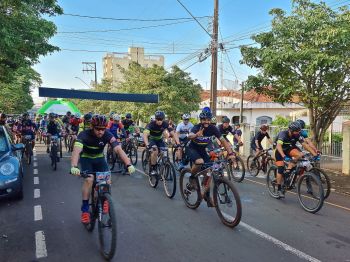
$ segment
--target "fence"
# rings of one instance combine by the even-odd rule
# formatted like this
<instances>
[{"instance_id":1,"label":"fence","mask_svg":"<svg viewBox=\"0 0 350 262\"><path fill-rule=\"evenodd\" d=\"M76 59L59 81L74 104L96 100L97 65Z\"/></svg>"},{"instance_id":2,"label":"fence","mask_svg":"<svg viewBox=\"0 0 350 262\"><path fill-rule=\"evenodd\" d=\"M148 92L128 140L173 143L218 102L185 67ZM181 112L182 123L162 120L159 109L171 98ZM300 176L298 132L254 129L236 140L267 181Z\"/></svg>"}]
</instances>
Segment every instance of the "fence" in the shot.
<instances>
[{"instance_id":1,"label":"fence","mask_svg":"<svg viewBox=\"0 0 350 262\"><path fill-rule=\"evenodd\" d=\"M332 143L327 142L323 142L321 149L322 154L325 155L337 157L342 157L342 142L330 142Z\"/></svg>"}]
</instances>

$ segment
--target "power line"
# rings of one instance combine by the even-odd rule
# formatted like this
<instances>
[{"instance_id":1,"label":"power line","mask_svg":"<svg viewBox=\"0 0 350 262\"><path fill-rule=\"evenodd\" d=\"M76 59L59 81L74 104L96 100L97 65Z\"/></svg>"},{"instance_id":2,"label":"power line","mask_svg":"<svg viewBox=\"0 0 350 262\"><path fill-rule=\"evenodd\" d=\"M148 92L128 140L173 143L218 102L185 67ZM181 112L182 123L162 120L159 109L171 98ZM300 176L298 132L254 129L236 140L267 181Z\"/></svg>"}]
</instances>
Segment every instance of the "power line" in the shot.
<instances>
[{"instance_id":1,"label":"power line","mask_svg":"<svg viewBox=\"0 0 350 262\"><path fill-rule=\"evenodd\" d=\"M146 19L128 18L117 18L105 17L93 16L74 14L65 13L62 15L69 16L82 18L95 19L105 20L120 21L130 21L149 22L170 21L189 20L191 20L191 18L171 18L153 19ZM211 16L198 16L200 17L196 17L196 19L208 18Z\"/></svg>"},{"instance_id":2,"label":"power line","mask_svg":"<svg viewBox=\"0 0 350 262\"><path fill-rule=\"evenodd\" d=\"M162 27L171 25L180 24L191 22L193 21L191 20L185 20L187 21L176 22L164 24L154 25L138 27L130 28L115 29L99 30L78 31L68 31L58 32L58 34L77 34L90 33L94 33L98 32L100 33L111 32L126 31L143 29L150 28Z\"/></svg>"},{"instance_id":3,"label":"power line","mask_svg":"<svg viewBox=\"0 0 350 262\"><path fill-rule=\"evenodd\" d=\"M194 17L190 11L179 1L181 0L176 0L190 15L200 26L210 37L211 39L212 37L212 36L203 26L196 18L197 17Z\"/></svg>"},{"instance_id":4,"label":"power line","mask_svg":"<svg viewBox=\"0 0 350 262\"><path fill-rule=\"evenodd\" d=\"M123 54L127 55L129 53L125 52L116 52L105 50L93 50L81 49L77 49L61 48L60 50L64 51L79 52L83 52L100 53L108 53L119 54ZM185 52L174 53L170 52L168 53L166 52L162 53L148 53L145 55L180 55L187 54L191 54L193 53Z\"/></svg>"}]
</instances>

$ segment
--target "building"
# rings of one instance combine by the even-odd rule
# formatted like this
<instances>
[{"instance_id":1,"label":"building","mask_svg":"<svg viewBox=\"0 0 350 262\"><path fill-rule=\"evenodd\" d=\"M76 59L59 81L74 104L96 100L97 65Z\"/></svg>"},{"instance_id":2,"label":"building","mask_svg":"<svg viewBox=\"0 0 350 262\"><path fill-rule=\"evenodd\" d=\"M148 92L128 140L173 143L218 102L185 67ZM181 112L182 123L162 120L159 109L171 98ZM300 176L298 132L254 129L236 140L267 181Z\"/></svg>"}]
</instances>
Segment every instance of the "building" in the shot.
<instances>
[{"instance_id":1,"label":"building","mask_svg":"<svg viewBox=\"0 0 350 262\"><path fill-rule=\"evenodd\" d=\"M164 66L164 56L145 55L144 48L140 47L128 47L128 54L112 53L107 53L103 58L103 77L107 79L111 79L114 86L123 81L123 76L121 72L118 67L118 65L126 70L131 62L135 62L139 64L144 67L152 67L153 65Z\"/></svg>"}]
</instances>

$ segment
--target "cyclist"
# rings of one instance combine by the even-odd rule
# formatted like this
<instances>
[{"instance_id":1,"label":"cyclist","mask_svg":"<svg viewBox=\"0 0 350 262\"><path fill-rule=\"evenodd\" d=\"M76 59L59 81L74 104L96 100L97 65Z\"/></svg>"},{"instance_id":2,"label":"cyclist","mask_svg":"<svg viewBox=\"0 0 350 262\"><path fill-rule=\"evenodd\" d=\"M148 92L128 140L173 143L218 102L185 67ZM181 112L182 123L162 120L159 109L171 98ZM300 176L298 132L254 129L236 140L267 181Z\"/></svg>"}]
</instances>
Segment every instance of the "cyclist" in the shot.
<instances>
[{"instance_id":1,"label":"cyclist","mask_svg":"<svg viewBox=\"0 0 350 262\"><path fill-rule=\"evenodd\" d=\"M191 172L192 176L194 176L200 171L203 164L209 162L210 160L209 156L206 151L206 147L210 142L213 136L220 140L220 141L227 151L230 159L234 159L234 154L229 143L224 139L219 130L215 126L211 124L212 113L208 110L204 110L199 114L200 123L196 125L192 128L188 137L191 141L186 148L186 153L190 159L194 163L192 167ZM213 206L210 200L209 192L205 192L207 193L202 198L207 201L207 206ZM205 176L203 183L207 183L209 177Z\"/></svg>"},{"instance_id":2,"label":"cyclist","mask_svg":"<svg viewBox=\"0 0 350 262\"><path fill-rule=\"evenodd\" d=\"M73 134L73 139L74 141L77 137L77 134L79 130L79 124L83 121L79 118L81 117L80 113L75 113L74 118L73 116L70 120L70 128L69 128L71 133Z\"/></svg>"},{"instance_id":3,"label":"cyclist","mask_svg":"<svg viewBox=\"0 0 350 262\"><path fill-rule=\"evenodd\" d=\"M78 176L80 175L80 170L88 172L105 172L109 170L106 160L103 153L105 146L109 143L125 164L127 167L130 174L135 172L135 168L131 164L129 159L114 136L110 132L106 130L107 124L107 120L105 116L101 115L93 115L91 123L92 129L88 129L83 131L79 134L74 146L71 159L71 174ZM89 206L89 197L91 193L91 189L93 184L93 177L89 177L84 180L82 191L81 222L87 225L90 221ZM79 157L80 159L80 169L78 167Z\"/></svg>"},{"instance_id":4,"label":"cyclist","mask_svg":"<svg viewBox=\"0 0 350 262\"><path fill-rule=\"evenodd\" d=\"M66 133L69 133L69 130L70 120L72 116L71 112L69 111L68 110L66 114L63 118L62 121L66 130Z\"/></svg>"},{"instance_id":5,"label":"cyclist","mask_svg":"<svg viewBox=\"0 0 350 262\"><path fill-rule=\"evenodd\" d=\"M173 129L169 127L168 122L164 121L165 117L164 112L160 111L155 111L155 121L151 121L146 127L143 134L145 146L149 149L152 148L151 156L150 175L156 175L156 164L158 152L159 149L166 147L163 138L163 133L167 130L174 138L177 146L179 142L177 135L175 134Z\"/></svg>"},{"instance_id":6,"label":"cyclist","mask_svg":"<svg viewBox=\"0 0 350 262\"><path fill-rule=\"evenodd\" d=\"M59 124L56 120L55 118L55 114L54 113L50 113L49 116L49 121L47 125L47 153L50 153L50 150L51 136L59 136L61 130L61 126ZM61 151L59 147L57 152ZM58 143L58 147L60 144L61 143ZM58 160L59 162L59 158L57 158Z\"/></svg>"},{"instance_id":7,"label":"cyclist","mask_svg":"<svg viewBox=\"0 0 350 262\"><path fill-rule=\"evenodd\" d=\"M269 127L265 124L262 124L260 127L260 131L257 132L251 141L251 149L256 152L255 155L256 157L263 149L261 142L266 136L270 144L273 144L273 142L269 135L267 131Z\"/></svg>"},{"instance_id":8,"label":"cyclist","mask_svg":"<svg viewBox=\"0 0 350 262\"><path fill-rule=\"evenodd\" d=\"M235 128L233 132L234 136L233 143L234 141L234 150L238 152L239 152L239 147L244 145L243 144L241 137L242 136L242 132L240 128L240 124L239 123L235 123Z\"/></svg>"},{"instance_id":9,"label":"cyclist","mask_svg":"<svg viewBox=\"0 0 350 262\"><path fill-rule=\"evenodd\" d=\"M307 144L315 151L319 154L321 153L316 147L309 137L308 138L308 133L306 129L305 128L306 125L304 121L300 119L297 119L296 122L298 122L300 124L301 128L301 130L300 134L304 139Z\"/></svg>"},{"instance_id":10,"label":"cyclist","mask_svg":"<svg viewBox=\"0 0 350 262\"><path fill-rule=\"evenodd\" d=\"M29 119L29 115L28 113L24 113L22 116L22 120L20 124L19 123L19 128L22 138L22 142L24 142L23 139L24 136L31 136L32 148L34 148L35 144L35 133L37 128L35 124L33 123L31 119Z\"/></svg>"},{"instance_id":11,"label":"cyclist","mask_svg":"<svg viewBox=\"0 0 350 262\"><path fill-rule=\"evenodd\" d=\"M139 133L139 129L135 126L134 120L133 122L131 113L127 113L124 120L122 120L122 123L127 134L128 135L134 133L134 132Z\"/></svg>"},{"instance_id":12,"label":"cyclist","mask_svg":"<svg viewBox=\"0 0 350 262\"><path fill-rule=\"evenodd\" d=\"M79 133L87 129L91 129L91 125L92 115L91 113L86 113L88 114L85 114L83 118L83 123L82 121L79 125L79 130L78 134Z\"/></svg>"},{"instance_id":13,"label":"cyclist","mask_svg":"<svg viewBox=\"0 0 350 262\"><path fill-rule=\"evenodd\" d=\"M120 142L122 138L126 138L126 132L120 120L121 120L120 116L118 114L114 114L112 118L113 120L113 122L109 122L107 126L107 128L114 136L118 141L119 142Z\"/></svg>"},{"instance_id":14,"label":"cyclist","mask_svg":"<svg viewBox=\"0 0 350 262\"><path fill-rule=\"evenodd\" d=\"M193 127L194 125L189 121L190 119L190 114L186 114L186 113L182 115L182 120L183 120L176 128L176 133L179 139L180 144L185 145L188 141L188 135L190 131ZM182 160L182 157L183 151L181 147L180 146L176 152L176 156L178 160ZM179 170L181 170L186 163L184 163L181 161L179 165Z\"/></svg>"},{"instance_id":15,"label":"cyclist","mask_svg":"<svg viewBox=\"0 0 350 262\"><path fill-rule=\"evenodd\" d=\"M297 146L297 141L308 151L315 157L315 160L318 160L319 157L315 151L305 142L304 138L300 135L301 127L299 122L295 122L289 123L288 130L282 131L278 134L277 143L275 154L276 164L278 168L277 177L278 196L281 198L285 197L284 193L281 189L283 178L284 173L288 174L295 164L291 163L292 157L296 160L300 159L303 155L301 151ZM290 162L285 173L284 166L284 161Z\"/></svg>"},{"instance_id":16,"label":"cyclist","mask_svg":"<svg viewBox=\"0 0 350 262\"><path fill-rule=\"evenodd\" d=\"M222 120L222 124L219 125L218 128L224 139L228 142L229 142L228 138L226 137L231 133L233 136L234 132L234 131L231 125L230 124L230 120L229 118L225 116Z\"/></svg>"}]
</instances>

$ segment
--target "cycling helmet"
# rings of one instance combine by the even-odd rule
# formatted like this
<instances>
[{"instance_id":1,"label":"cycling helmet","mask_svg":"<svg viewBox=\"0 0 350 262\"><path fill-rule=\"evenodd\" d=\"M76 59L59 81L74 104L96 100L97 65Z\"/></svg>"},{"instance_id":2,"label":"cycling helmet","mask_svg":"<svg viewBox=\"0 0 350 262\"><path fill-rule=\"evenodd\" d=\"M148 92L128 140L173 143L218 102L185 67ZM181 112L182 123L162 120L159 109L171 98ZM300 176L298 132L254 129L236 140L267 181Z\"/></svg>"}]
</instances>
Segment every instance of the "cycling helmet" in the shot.
<instances>
[{"instance_id":1,"label":"cycling helmet","mask_svg":"<svg viewBox=\"0 0 350 262\"><path fill-rule=\"evenodd\" d=\"M162 121L165 117L165 115L163 111L156 111L155 114L155 118L158 119L162 119Z\"/></svg>"},{"instance_id":2,"label":"cycling helmet","mask_svg":"<svg viewBox=\"0 0 350 262\"><path fill-rule=\"evenodd\" d=\"M113 118L113 115L116 113L112 111L111 111L109 115L109 118Z\"/></svg>"},{"instance_id":3,"label":"cycling helmet","mask_svg":"<svg viewBox=\"0 0 350 262\"><path fill-rule=\"evenodd\" d=\"M229 118L225 116L224 118L223 116L222 122L225 123L230 123L230 119Z\"/></svg>"},{"instance_id":4,"label":"cycling helmet","mask_svg":"<svg viewBox=\"0 0 350 262\"><path fill-rule=\"evenodd\" d=\"M27 113L23 113L22 115L23 119L24 117L28 117L30 115Z\"/></svg>"},{"instance_id":5,"label":"cycling helmet","mask_svg":"<svg viewBox=\"0 0 350 262\"><path fill-rule=\"evenodd\" d=\"M296 121L291 123L290 123L288 127L289 130L293 132L299 132L301 129L300 123Z\"/></svg>"},{"instance_id":6,"label":"cycling helmet","mask_svg":"<svg viewBox=\"0 0 350 262\"><path fill-rule=\"evenodd\" d=\"M264 124L263 123L260 127L260 130L265 131L267 131L269 127L268 125Z\"/></svg>"},{"instance_id":7,"label":"cycling helmet","mask_svg":"<svg viewBox=\"0 0 350 262\"><path fill-rule=\"evenodd\" d=\"M206 118L210 119L212 118L212 114L211 111L206 111L204 110L200 113L199 118L202 119L206 119Z\"/></svg>"},{"instance_id":8,"label":"cycling helmet","mask_svg":"<svg viewBox=\"0 0 350 262\"><path fill-rule=\"evenodd\" d=\"M185 114L182 115L182 119L185 120L189 120L190 118L190 114L185 113Z\"/></svg>"},{"instance_id":9,"label":"cycling helmet","mask_svg":"<svg viewBox=\"0 0 350 262\"><path fill-rule=\"evenodd\" d=\"M1 119L3 119L7 117L5 113L1 113L0 116Z\"/></svg>"},{"instance_id":10,"label":"cycling helmet","mask_svg":"<svg viewBox=\"0 0 350 262\"><path fill-rule=\"evenodd\" d=\"M217 121L216 117L212 117L211 120L211 124L212 124L216 125Z\"/></svg>"},{"instance_id":11,"label":"cycling helmet","mask_svg":"<svg viewBox=\"0 0 350 262\"><path fill-rule=\"evenodd\" d=\"M107 121L106 117L103 115L94 115L92 118L91 125L94 127L107 127L108 122Z\"/></svg>"},{"instance_id":12,"label":"cycling helmet","mask_svg":"<svg viewBox=\"0 0 350 262\"><path fill-rule=\"evenodd\" d=\"M296 122L298 122L300 125L301 129L304 129L305 127L305 122L303 120L299 119L297 119Z\"/></svg>"},{"instance_id":13,"label":"cycling helmet","mask_svg":"<svg viewBox=\"0 0 350 262\"><path fill-rule=\"evenodd\" d=\"M202 113L204 111L211 112L211 111L210 107L205 107L202 109Z\"/></svg>"},{"instance_id":14,"label":"cycling helmet","mask_svg":"<svg viewBox=\"0 0 350 262\"><path fill-rule=\"evenodd\" d=\"M118 121L120 121L121 117L117 114L114 114L113 116L113 120Z\"/></svg>"},{"instance_id":15,"label":"cycling helmet","mask_svg":"<svg viewBox=\"0 0 350 262\"><path fill-rule=\"evenodd\" d=\"M154 116L151 116L150 119L150 121L154 121L155 120Z\"/></svg>"},{"instance_id":16,"label":"cycling helmet","mask_svg":"<svg viewBox=\"0 0 350 262\"><path fill-rule=\"evenodd\" d=\"M132 117L131 113L127 113L125 116L126 119L131 119Z\"/></svg>"},{"instance_id":17,"label":"cycling helmet","mask_svg":"<svg viewBox=\"0 0 350 262\"><path fill-rule=\"evenodd\" d=\"M91 121L92 118L92 114L88 113L84 115L84 121Z\"/></svg>"},{"instance_id":18,"label":"cycling helmet","mask_svg":"<svg viewBox=\"0 0 350 262\"><path fill-rule=\"evenodd\" d=\"M50 114L49 112L49 118L55 118L55 114L51 112Z\"/></svg>"},{"instance_id":19,"label":"cycling helmet","mask_svg":"<svg viewBox=\"0 0 350 262\"><path fill-rule=\"evenodd\" d=\"M66 115L71 115L71 112L69 111L67 111Z\"/></svg>"}]
</instances>

